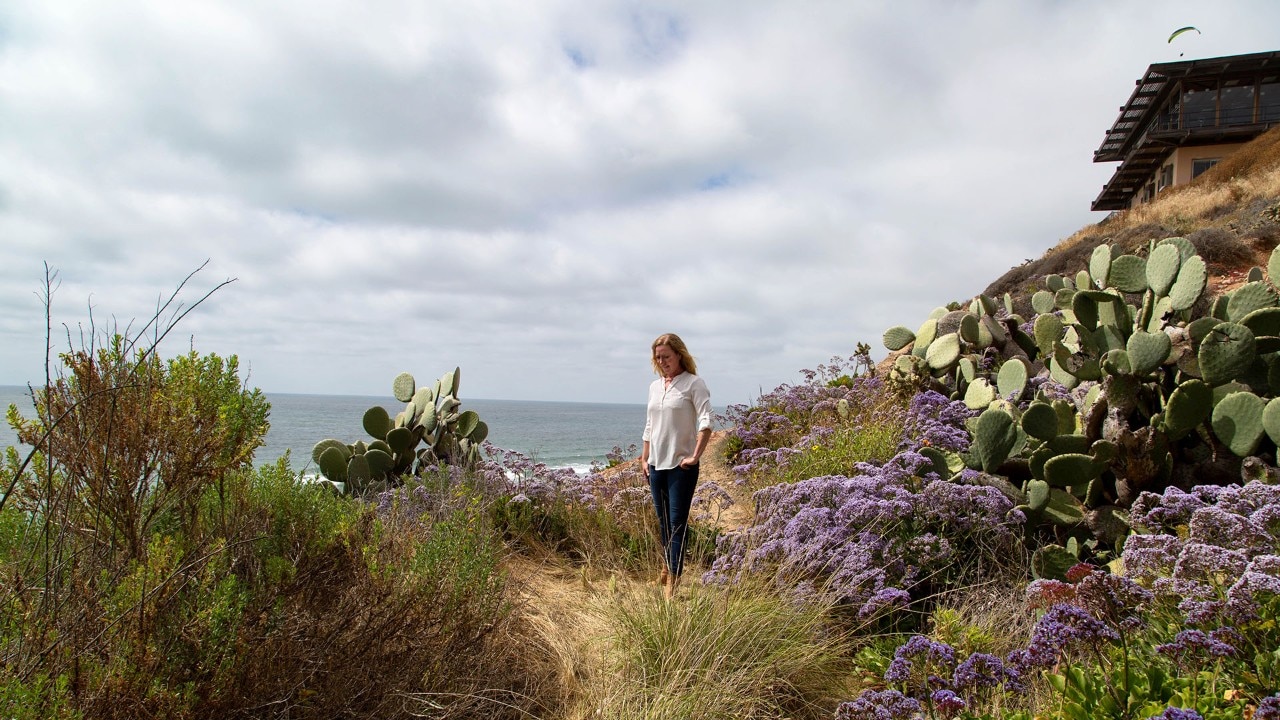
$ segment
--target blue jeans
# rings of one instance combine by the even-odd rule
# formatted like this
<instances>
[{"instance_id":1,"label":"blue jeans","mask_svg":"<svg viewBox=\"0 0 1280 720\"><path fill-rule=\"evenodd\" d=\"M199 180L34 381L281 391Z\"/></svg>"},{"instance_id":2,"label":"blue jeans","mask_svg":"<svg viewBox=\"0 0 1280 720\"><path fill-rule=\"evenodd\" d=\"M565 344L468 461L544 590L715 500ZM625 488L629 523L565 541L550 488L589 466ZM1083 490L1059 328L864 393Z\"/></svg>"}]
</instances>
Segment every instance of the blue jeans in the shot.
<instances>
[{"instance_id":1,"label":"blue jeans","mask_svg":"<svg viewBox=\"0 0 1280 720\"><path fill-rule=\"evenodd\" d=\"M678 467L659 471L651 464L648 468L650 488L660 527L661 541L664 549L667 568L672 576L679 577L683 569L684 547L691 505L699 474L699 467Z\"/></svg>"}]
</instances>

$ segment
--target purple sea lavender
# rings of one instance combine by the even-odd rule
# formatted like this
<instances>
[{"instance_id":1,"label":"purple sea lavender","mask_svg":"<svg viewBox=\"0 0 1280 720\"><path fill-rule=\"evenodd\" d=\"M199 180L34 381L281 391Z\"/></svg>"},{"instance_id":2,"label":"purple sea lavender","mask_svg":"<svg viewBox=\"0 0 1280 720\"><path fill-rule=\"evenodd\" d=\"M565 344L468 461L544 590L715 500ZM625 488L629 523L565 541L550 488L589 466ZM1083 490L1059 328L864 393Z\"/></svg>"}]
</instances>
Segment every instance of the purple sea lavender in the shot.
<instances>
[{"instance_id":1,"label":"purple sea lavender","mask_svg":"<svg viewBox=\"0 0 1280 720\"><path fill-rule=\"evenodd\" d=\"M966 708L966 702L952 691L948 689L940 689L933 692L930 697L931 704L935 712L940 713L942 717L953 717Z\"/></svg>"},{"instance_id":2,"label":"purple sea lavender","mask_svg":"<svg viewBox=\"0 0 1280 720\"><path fill-rule=\"evenodd\" d=\"M1156 646L1156 651L1171 658L1184 671L1198 667L1208 661L1220 658L1233 657L1238 653L1237 647L1241 639L1238 633L1233 628L1223 627L1208 633L1195 629L1181 630L1175 637L1174 642Z\"/></svg>"},{"instance_id":3,"label":"purple sea lavender","mask_svg":"<svg viewBox=\"0 0 1280 720\"><path fill-rule=\"evenodd\" d=\"M859 608L858 614L859 620L867 620L890 609L908 607L910 603L910 593L895 587L886 587L878 591Z\"/></svg>"},{"instance_id":4,"label":"purple sea lavender","mask_svg":"<svg viewBox=\"0 0 1280 720\"><path fill-rule=\"evenodd\" d=\"M1028 650L1038 657L1076 650L1081 648L1096 649L1102 644L1117 641L1120 637L1118 632L1093 616L1083 608L1069 604L1059 604L1050 608L1048 612L1039 619L1033 631Z\"/></svg>"},{"instance_id":5,"label":"purple sea lavender","mask_svg":"<svg viewBox=\"0 0 1280 720\"><path fill-rule=\"evenodd\" d=\"M1183 547L1175 564L1174 575L1179 578L1213 584L1225 577L1230 582L1237 578L1243 573L1249 562L1248 558L1243 552L1214 545L1192 542L1187 542Z\"/></svg>"},{"instance_id":6,"label":"purple sea lavender","mask_svg":"<svg viewBox=\"0 0 1280 720\"><path fill-rule=\"evenodd\" d=\"M900 684L908 689L915 689L927 691L948 684L946 678L952 677L955 666L955 653L953 648L945 643L931 640L924 635L915 635L895 650L894 657L884 675L885 682Z\"/></svg>"},{"instance_id":7,"label":"purple sea lavender","mask_svg":"<svg viewBox=\"0 0 1280 720\"><path fill-rule=\"evenodd\" d=\"M854 700L841 703L835 714L835 720L915 720L921 716L922 708L919 702L913 698L908 697L896 690L866 690Z\"/></svg>"},{"instance_id":8,"label":"purple sea lavender","mask_svg":"<svg viewBox=\"0 0 1280 720\"><path fill-rule=\"evenodd\" d=\"M1280 693L1262 699L1254 715L1254 720L1280 720Z\"/></svg>"},{"instance_id":9,"label":"purple sea lavender","mask_svg":"<svg viewBox=\"0 0 1280 720\"><path fill-rule=\"evenodd\" d=\"M1146 720L1203 720L1203 717L1195 710L1171 707L1168 707L1161 715L1151 716Z\"/></svg>"},{"instance_id":10,"label":"purple sea lavender","mask_svg":"<svg viewBox=\"0 0 1280 720\"><path fill-rule=\"evenodd\" d=\"M997 557L1019 542L1019 526L1007 517L1012 505L1004 496L988 487L961 485L942 480L926 481L917 474L928 462L916 452L904 452L882 465L858 463L855 477L825 476L765 488L755 493L756 524L721 542L719 555L704 580L710 583L729 583L749 573L770 574L786 585L806 581L845 604L870 611L884 599L901 596L881 593L893 587L907 592L922 578L945 582L957 579L983 557Z\"/></svg>"},{"instance_id":11,"label":"purple sea lavender","mask_svg":"<svg viewBox=\"0 0 1280 720\"><path fill-rule=\"evenodd\" d=\"M1228 588L1226 605L1228 616L1237 622L1241 622L1256 619L1259 615L1260 605L1268 600L1280 596L1280 576L1270 573L1249 570L1243 573L1237 581Z\"/></svg>"},{"instance_id":12,"label":"purple sea lavender","mask_svg":"<svg viewBox=\"0 0 1280 720\"><path fill-rule=\"evenodd\" d=\"M1152 533L1166 532L1176 534L1177 526L1189 524L1192 513L1208 504L1199 494L1187 493L1176 487L1169 487L1160 495L1143 491L1133 502L1130 513L1130 521L1133 528Z\"/></svg>"},{"instance_id":13,"label":"purple sea lavender","mask_svg":"<svg viewBox=\"0 0 1280 720\"><path fill-rule=\"evenodd\" d=\"M1194 511L1189 524L1189 539L1193 542L1213 545L1242 552L1247 556L1274 550L1276 545L1276 539L1263 528L1258 526L1247 516L1231 512L1220 506L1209 506Z\"/></svg>"},{"instance_id":14,"label":"purple sea lavender","mask_svg":"<svg viewBox=\"0 0 1280 720\"><path fill-rule=\"evenodd\" d=\"M928 390L913 396L908 411L899 448L905 450L917 448L924 445L957 452L966 451L972 442L964 422L975 414L963 402L950 400L936 391Z\"/></svg>"},{"instance_id":15,"label":"purple sea lavender","mask_svg":"<svg viewBox=\"0 0 1280 720\"><path fill-rule=\"evenodd\" d=\"M956 690L991 688L998 686L1007 678L1005 664L999 657L986 653L977 652L972 654L956 667L953 677L953 684Z\"/></svg>"},{"instance_id":16,"label":"purple sea lavender","mask_svg":"<svg viewBox=\"0 0 1280 720\"><path fill-rule=\"evenodd\" d=\"M1172 576L1183 541L1174 535L1158 534L1133 534L1126 539L1122 557L1126 575L1140 582L1150 584L1159 578Z\"/></svg>"},{"instance_id":17,"label":"purple sea lavender","mask_svg":"<svg viewBox=\"0 0 1280 720\"><path fill-rule=\"evenodd\" d=\"M1089 611L1092 615L1113 627L1125 630L1136 630L1144 624L1143 612L1154 597L1153 593L1127 578L1104 571L1092 571L1076 584L1076 600L1079 605Z\"/></svg>"}]
</instances>

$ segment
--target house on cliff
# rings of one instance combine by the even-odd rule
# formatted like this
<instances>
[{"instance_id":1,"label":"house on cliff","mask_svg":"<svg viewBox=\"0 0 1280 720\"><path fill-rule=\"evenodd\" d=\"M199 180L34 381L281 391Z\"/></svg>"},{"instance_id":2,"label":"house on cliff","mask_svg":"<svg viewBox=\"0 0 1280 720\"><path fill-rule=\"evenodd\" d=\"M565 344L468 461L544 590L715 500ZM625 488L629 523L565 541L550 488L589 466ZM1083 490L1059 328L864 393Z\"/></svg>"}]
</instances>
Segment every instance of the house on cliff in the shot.
<instances>
[{"instance_id":1,"label":"house on cliff","mask_svg":"<svg viewBox=\"0 0 1280 720\"><path fill-rule=\"evenodd\" d=\"M1093 210L1110 211L1127 209L1153 199L1163 188L1184 184L1255 137L1280 124L1280 51L1154 64L1148 68L1094 155L1094 162L1121 162L1119 167L1091 206Z\"/></svg>"}]
</instances>

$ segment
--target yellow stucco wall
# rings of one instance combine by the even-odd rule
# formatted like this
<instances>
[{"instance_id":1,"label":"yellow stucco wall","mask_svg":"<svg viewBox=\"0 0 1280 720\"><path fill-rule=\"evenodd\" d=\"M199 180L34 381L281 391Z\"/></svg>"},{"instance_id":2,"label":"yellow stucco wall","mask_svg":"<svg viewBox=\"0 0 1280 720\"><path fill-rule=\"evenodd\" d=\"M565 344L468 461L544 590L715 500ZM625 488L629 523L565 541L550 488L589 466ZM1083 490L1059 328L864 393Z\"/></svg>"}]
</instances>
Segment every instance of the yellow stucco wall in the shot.
<instances>
[{"instance_id":1,"label":"yellow stucco wall","mask_svg":"<svg viewBox=\"0 0 1280 720\"><path fill-rule=\"evenodd\" d=\"M1224 144L1177 148L1168 160L1174 163L1174 185L1182 185L1190 182L1193 161L1200 159L1223 159L1242 146L1243 143Z\"/></svg>"},{"instance_id":2,"label":"yellow stucco wall","mask_svg":"<svg viewBox=\"0 0 1280 720\"><path fill-rule=\"evenodd\" d=\"M1147 185L1154 192L1160 175L1164 168L1171 164L1174 166L1172 186L1183 185L1191 181L1193 161L1204 159L1223 159L1242 146L1244 143L1220 144L1177 148L1148 181ZM1136 207L1147 201L1147 192L1140 190L1134 194L1129 207Z\"/></svg>"}]
</instances>

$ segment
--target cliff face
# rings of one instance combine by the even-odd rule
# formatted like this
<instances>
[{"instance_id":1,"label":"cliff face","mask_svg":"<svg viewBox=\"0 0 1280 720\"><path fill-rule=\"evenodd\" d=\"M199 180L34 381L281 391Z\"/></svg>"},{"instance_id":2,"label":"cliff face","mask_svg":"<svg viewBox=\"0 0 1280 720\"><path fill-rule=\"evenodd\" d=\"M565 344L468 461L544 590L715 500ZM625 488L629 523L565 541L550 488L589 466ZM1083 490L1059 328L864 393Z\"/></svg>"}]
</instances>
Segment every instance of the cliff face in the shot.
<instances>
[{"instance_id":1,"label":"cliff face","mask_svg":"<svg viewBox=\"0 0 1280 720\"><path fill-rule=\"evenodd\" d=\"M1238 284L1251 266L1266 264L1267 257L1280 241L1280 127L1262 135L1188 184L1164 191L1154 202L1136 209L1114 213L1099 223L1082 228L1037 259L1012 268L986 288L983 294L998 298L1009 292L1020 312L1029 317L1029 296L1040 288L1043 277L1050 274L1072 274L1086 265L1095 247L1107 243L1126 252L1145 255L1149 241L1178 236L1186 237L1206 261L1213 283L1211 293L1217 294Z\"/></svg>"}]
</instances>

